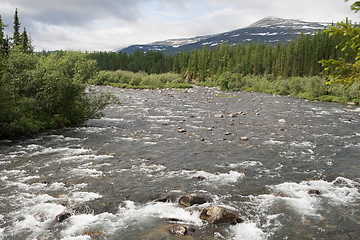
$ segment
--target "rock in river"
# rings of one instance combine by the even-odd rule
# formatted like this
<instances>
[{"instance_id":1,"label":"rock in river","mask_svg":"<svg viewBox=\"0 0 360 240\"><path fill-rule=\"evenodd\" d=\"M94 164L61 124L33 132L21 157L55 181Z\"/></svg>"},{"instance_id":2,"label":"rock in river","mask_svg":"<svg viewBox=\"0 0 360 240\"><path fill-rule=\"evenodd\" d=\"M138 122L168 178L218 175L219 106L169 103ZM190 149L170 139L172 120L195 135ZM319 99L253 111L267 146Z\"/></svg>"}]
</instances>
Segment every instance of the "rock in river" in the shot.
<instances>
[{"instance_id":1,"label":"rock in river","mask_svg":"<svg viewBox=\"0 0 360 240\"><path fill-rule=\"evenodd\" d=\"M195 194L188 194L190 195L186 195L180 198L179 203L184 206L188 207L197 204L203 204L211 201L212 200L208 197Z\"/></svg>"},{"instance_id":2,"label":"rock in river","mask_svg":"<svg viewBox=\"0 0 360 240\"><path fill-rule=\"evenodd\" d=\"M211 206L203 209L201 213L200 217L202 220L206 220L209 224L235 224L240 223L244 221L239 215L239 213L233 210L218 206Z\"/></svg>"},{"instance_id":3,"label":"rock in river","mask_svg":"<svg viewBox=\"0 0 360 240\"><path fill-rule=\"evenodd\" d=\"M56 221L61 222L70 217L74 215L87 214L94 214L94 210L87 206L74 206L57 215L55 218Z\"/></svg>"}]
</instances>

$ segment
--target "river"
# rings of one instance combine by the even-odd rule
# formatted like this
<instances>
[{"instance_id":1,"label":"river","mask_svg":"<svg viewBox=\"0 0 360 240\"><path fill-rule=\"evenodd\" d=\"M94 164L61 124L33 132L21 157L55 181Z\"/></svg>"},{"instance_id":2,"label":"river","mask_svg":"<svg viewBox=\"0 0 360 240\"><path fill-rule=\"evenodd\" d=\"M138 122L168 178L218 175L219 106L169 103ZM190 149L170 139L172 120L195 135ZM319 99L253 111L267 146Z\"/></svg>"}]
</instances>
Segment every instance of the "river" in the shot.
<instances>
[{"instance_id":1,"label":"river","mask_svg":"<svg viewBox=\"0 0 360 240\"><path fill-rule=\"evenodd\" d=\"M231 239L360 239L360 116L358 106L319 102L259 93L235 92L222 92L214 88L195 87L188 90L129 90L106 87L98 87L118 96L123 105L112 105L104 110L104 118L90 120L79 126L47 132L34 137L0 141L0 239L169 239ZM212 199L203 206L218 205L237 211L245 221L234 225L210 226L200 218L201 206L185 207L175 202L160 202L156 199L175 194L179 196L192 193L203 194ZM193 226L194 234L181 237L168 234L166 226L179 223ZM56 216L74 206L87 206L94 212L70 215L63 221L55 221Z\"/></svg>"}]
</instances>

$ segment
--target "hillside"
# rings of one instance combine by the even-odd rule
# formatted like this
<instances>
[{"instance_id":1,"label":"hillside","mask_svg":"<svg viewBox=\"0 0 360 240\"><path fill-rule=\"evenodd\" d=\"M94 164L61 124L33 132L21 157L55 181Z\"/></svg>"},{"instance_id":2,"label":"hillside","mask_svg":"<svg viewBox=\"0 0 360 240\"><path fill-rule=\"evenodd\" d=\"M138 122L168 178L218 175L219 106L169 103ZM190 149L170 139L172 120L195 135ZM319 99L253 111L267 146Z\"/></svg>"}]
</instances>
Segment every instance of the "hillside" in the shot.
<instances>
[{"instance_id":1,"label":"hillside","mask_svg":"<svg viewBox=\"0 0 360 240\"><path fill-rule=\"evenodd\" d=\"M331 24L327 23L309 22L291 19L284 19L272 17L267 17L256 22L247 27L223 33L204 36L199 36L192 38L172 39L141 45L134 45L118 50L130 54L139 49L143 50L144 52L153 51L162 51L166 54L175 54L182 51L189 51L193 49L200 49L205 45L212 47L219 45L224 42L231 44L253 42L257 42L259 41L267 43L284 43L296 38L301 34L310 34L312 35Z\"/></svg>"}]
</instances>

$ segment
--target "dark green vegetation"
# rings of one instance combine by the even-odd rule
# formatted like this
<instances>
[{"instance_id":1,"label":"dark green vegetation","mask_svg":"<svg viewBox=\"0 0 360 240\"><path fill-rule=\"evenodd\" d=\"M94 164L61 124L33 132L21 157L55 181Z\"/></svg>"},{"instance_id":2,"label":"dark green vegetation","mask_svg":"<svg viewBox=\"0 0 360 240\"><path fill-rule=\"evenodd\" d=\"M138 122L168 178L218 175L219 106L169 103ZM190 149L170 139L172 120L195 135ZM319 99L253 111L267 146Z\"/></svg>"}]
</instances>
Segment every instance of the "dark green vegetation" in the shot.
<instances>
[{"instance_id":1,"label":"dark green vegetation","mask_svg":"<svg viewBox=\"0 0 360 240\"><path fill-rule=\"evenodd\" d=\"M75 52L62 52L45 56L37 55L33 53L33 48L26 32L25 27L22 34L18 33L20 25L17 12L16 10L14 20L14 35L11 39L4 37L3 30L5 26L2 22L0 17L0 64L0 138L33 134L45 129L54 128L82 122L87 118L95 116L112 98L112 96L87 89L86 84L97 72L97 63L93 60L89 59L86 54Z\"/></svg>"},{"instance_id":2,"label":"dark green vegetation","mask_svg":"<svg viewBox=\"0 0 360 240\"><path fill-rule=\"evenodd\" d=\"M128 71L119 70L115 71L101 71L89 82L97 85L108 85L121 88L146 89L174 88L190 88L192 87L190 83L185 81L180 74L171 73L155 74L150 75L144 72L140 72L136 73Z\"/></svg>"}]
</instances>

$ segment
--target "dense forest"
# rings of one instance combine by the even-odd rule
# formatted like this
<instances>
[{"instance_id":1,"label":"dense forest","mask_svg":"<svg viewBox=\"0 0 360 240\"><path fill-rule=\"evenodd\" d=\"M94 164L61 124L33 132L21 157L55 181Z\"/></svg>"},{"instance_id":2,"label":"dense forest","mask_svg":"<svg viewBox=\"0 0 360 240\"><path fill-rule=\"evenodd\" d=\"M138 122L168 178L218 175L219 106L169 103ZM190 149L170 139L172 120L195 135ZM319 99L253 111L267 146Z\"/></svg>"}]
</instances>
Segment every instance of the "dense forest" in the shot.
<instances>
[{"instance_id":1,"label":"dense forest","mask_svg":"<svg viewBox=\"0 0 360 240\"><path fill-rule=\"evenodd\" d=\"M43 130L79 123L98 114L109 102L117 100L110 95L91 90L91 84L130 88L187 88L194 84L219 87L223 90L234 91L255 91L296 96L314 100L360 103L360 27L352 25L350 21L341 22L312 36L308 35L300 35L297 39L284 44L276 44L254 43L231 45L224 43L216 47L210 48L206 46L189 52L181 52L173 56L167 56L160 52L144 52L139 50L130 55L120 52L102 52L86 53L67 51L35 53L31 41L25 27L21 33L17 9L14 14L13 37L3 35L6 26L0 17L0 138L36 133ZM351 8L356 12L360 10L360 2L356 1Z\"/></svg>"},{"instance_id":2,"label":"dense forest","mask_svg":"<svg viewBox=\"0 0 360 240\"><path fill-rule=\"evenodd\" d=\"M130 55L120 52L105 52L89 53L90 57L98 62L102 70L107 70L111 71L120 70L125 70L135 72L143 71L149 74L172 72L180 74L186 74L188 80L204 81L209 77L226 72L230 72L248 75L257 75L272 74L276 76L290 77L291 76L312 76L319 75L323 69L319 61L323 59L338 58L342 55L340 50L336 48L342 39L331 37L323 31L319 31L315 36L304 35L300 35L297 40L293 40L286 44L269 44L258 42L256 43L240 44L229 46L226 42L217 47L210 48L205 45L202 50L195 49L189 53L185 52L178 53L176 56L165 56L163 52L157 52L151 51L144 53L141 49Z\"/></svg>"},{"instance_id":3,"label":"dense forest","mask_svg":"<svg viewBox=\"0 0 360 240\"><path fill-rule=\"evenodd\" d=\"M211 48L204 46L202 50L196 49L190 52L181 52L174 56L167 56L160 52L149 51L145 53L139 50L130 55L120 52L105 52L89 53L89 57L97 61L102 71L94 77L91 83L99 85L111 85L117 87L144 88L180 87L191 87L190 83L207 86L217 86L224 90L239 91L243 90L250 91L256 91L286 95L292 95L308 99L341 102L354 102L359 103L359 81L352 81L347 84L328 84L331 80L326 78L325 72L326 68L322 59L342 59L347 62L354 62L356 51L345 52L341 46L345 38L340 34L333 34L330 29L339 30L340 24L324 31L320 31L313 36L307 35L300 35L297 39L284 44L268 44L259 42L254 43L231 45L223 43L219 46Z\"/></svg>"},{"instance_id":4,"label":"dense forest","mask_svg":"<svg viewBox=\"0 0 360 240\"><path fill-rule=\"evenodd\" d=\"M89 117L96 115L101 108L104 107L107 102L111 100L111 96L105 94L93 92L89 94L90 89L86 87L86 83L97 73L97 65L96 61L89 59L87 55L79 52L69 52L57 53L46 56L38 55L33 52L31 41L27 34L26 29L20 34L20 24L17 9L14 16L14 32L13 37L9 38L4 36L4 25L0 16L0 134L0 138L36 133L42 130L52 128L78 123Z\"/></svg>"}]
</instances>

